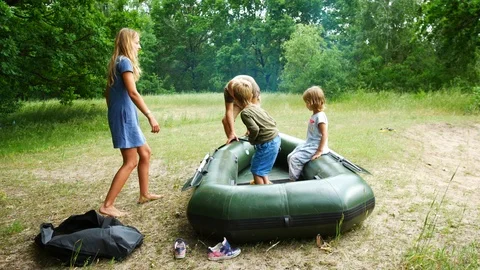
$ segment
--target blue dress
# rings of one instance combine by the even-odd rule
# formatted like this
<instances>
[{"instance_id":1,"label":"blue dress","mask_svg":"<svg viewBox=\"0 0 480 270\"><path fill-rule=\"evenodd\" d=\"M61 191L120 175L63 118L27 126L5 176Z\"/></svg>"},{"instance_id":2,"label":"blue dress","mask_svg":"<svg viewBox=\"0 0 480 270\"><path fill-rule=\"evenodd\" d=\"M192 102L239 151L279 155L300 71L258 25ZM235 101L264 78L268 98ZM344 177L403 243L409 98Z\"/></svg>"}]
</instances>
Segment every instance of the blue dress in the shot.
<instances>
[{"instance_id":1,"label":"blue dress","mask_svg":"<svg viewBox=\"0 0 480 270\"><path fill-rule=\"evenodd\" d=\"M113 85L110 88L108 106L108 120L114 148L132 148L141 146L145 144L146 140L140 128L139 123L137 109L130 97L125 86L122 75L125 72L133 72L133 66L130 60L124 56L120 56L116 59L115 72L115 77Z\"/></svg>"}]
</instances>

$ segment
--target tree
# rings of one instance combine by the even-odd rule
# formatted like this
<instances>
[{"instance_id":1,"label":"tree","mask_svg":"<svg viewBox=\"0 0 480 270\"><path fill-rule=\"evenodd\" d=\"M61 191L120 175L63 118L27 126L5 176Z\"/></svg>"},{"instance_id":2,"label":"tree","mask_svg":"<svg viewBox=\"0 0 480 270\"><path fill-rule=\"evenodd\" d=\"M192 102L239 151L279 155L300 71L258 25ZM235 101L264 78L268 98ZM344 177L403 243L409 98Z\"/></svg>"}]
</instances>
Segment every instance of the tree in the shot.
<instances>
[{"instance_id":1,"label":"tree","mask_svg":"<svg viewBox=\"0 0 480 270\"><path fill-rule=\"evenodd\" d=\"M94 97L99 90L99 75L103 77L105 72L103 66L106 58L105 43L105 30L103 26L104 18L97 5L96 1L90 0L84 1L80 4L76 1L71 0L59 1L34 1L25 0L17 2L15 6L8 6L2 1L0 5L2 13L2 31L0 35L2 40L0 61L2 65L0 73L0 82L9 86L10 96L16 100L20 99L45 98L58 98L65 104L78 97Z\"/></svg>"},{"instance_id":2,"label":"tree","mask_svg":"<svg viewBox=\"0 0 480 270\"><path fill-rule=\"evenodd\" d=\"M309 87L313 85L317 85L322 87L331 98L339 95L347 90L349 73L348 63L343 57L342 53L336 47L327 48L327 44L321 36L323 30L320 26L298 24L295 31L289 40L284 43L283 47L285 51L284 55L286 62L282 75L282 81L280 88L284 91L296 93L301 93Z\"/></svg>"},{"instance_id":3,"label":"tree","mask_svg":"<svg viewBox=\"0 0 480 270\"><path fill-rule=\"evenodd\" d=\"M75 98L84 98L101 97L105 86L106 68L113 49L113 42L115 35L121 27L140 28L147 23L149 18L142 9L145 5L135 0L105 0L101 1L89 0L82 1L66 0L23 0L19 1L0 1L0 37L2 41L0 45L0 93L2 97L0 101L0 112L13 112L21 100L44 99L59 99L61 103L70 104Z\"/></svg>"},{"instance_id":4,"label":"tree","mask_svg":"<svg viewBox=\"0 0 480 270\"><path fill-rule=\"evenodd\" d=\"M209 89L209 75L213 73L213 64L214 60L212 46L212 31L219 22L215 20L216 15L211 5L216 5L216 1L176 0L166 0L162 1L154 1L151 14L154 25L154 33L158 43L156 49L156 63L155 71L158 75L165 79L167 84L171 84L177 91L198 91Z\"/></svg>"},{"instance_id":5,"label":"tree","mask_svg":"<svg viewBox=\"0 0 480 270\"><path fill-rule=\"evenodd\" d=\"M415 0L408 0L390 1L380 0L378 1L360 1L359 6L359 11L355 21L350 30L349 38L353 44L350 57L356 70L357 87L364 87L374 89L388 89L400 91L415 91L419 89L438 89L442 84L441 75L444 71L431 43L416 37L415 23L421 16L419 3Z\"/></svg>"},{"instance_id":6,"label":"tree","mask_svg":"<svg viewBox=\"0 0 480 270\"><path fill-rule=\"evenodd\" d=\"M14 19L14 15L10 7L5 2L1 1L0 4L0 38L2 41L0 44L0 89L0 116L9 113L13 112L19 107L18 98L19 93L17 93L19 88L18 86L19 82L15 78L17 74L21 73L21 69L17 64L19 51L15 40L12 36L13 29L10 21Z\"/></svg>"},{"instance_id":7,"label":"tree","mask_svg":"<svg viewBox=\"0 0 480 270\"><path fill-rule=\"evenodd\" d=\"M277 91L280 73L283 67L281 46L294 30L295 21L320 22L319 12L322 11L322 1L294 1L272 0L265 1L257 0L208 0L204 1L184 0L177 1L166 0L155 2L152 12L152 16L155 23L155 34L158 41L157 74L165 78L174 85L176 89L183 90L197 89L220 90L227 81L238 74L248 74L255 78L262 90ZM199 86L194 86L194 81Z\"/></svg>"},{"instance_id":8,"label":"tree","mask_svg":"<svg viewBox=\"0 0 480 270\"><path fill-rule=\"evenodd\" d=\"M436 48L438 54L444 60L444 64L447 70L444 75L450 80L458 77L473 83L478 83L478 70L474 67L478 59L478 49L480 45L480 1L476 0L469 1L455 0L448 1L434 0L423 1L422 6L423 15L418 25L421 34L425 37L432 41Z\"/></svg>"},{"instance_id":9,"label":"tree","mask_svg":"<svg viewBox=\"0 0 480 270\"><path fill-rule=\"evenodd\" d=\"M241 74L247 74L253 76L262 90L273 91L277 89L279 74L282 68L281 57L281 44L287 39L293 30L294 22L288 15L283 13L285 4L280 1L229 1L228 10L223 13L226 26L217 36L216 42L218 50L216 56L217 75L224 83L236 75Z\"/></svg>"}]
</instances>

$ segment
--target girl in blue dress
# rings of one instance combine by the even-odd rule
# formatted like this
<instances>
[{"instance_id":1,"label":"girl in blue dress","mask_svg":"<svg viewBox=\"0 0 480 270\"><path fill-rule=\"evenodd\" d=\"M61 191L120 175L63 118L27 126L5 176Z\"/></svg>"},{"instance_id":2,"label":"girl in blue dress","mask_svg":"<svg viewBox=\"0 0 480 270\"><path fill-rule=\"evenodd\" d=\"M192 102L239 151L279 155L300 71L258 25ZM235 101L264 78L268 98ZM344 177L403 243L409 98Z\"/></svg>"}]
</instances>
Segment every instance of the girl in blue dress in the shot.
<instances>
[{"instance_id":1,"label":"girl in blue dress","mask_svg":"<svg viewBox=\"0 0 480 270\"><path fill-rule=\"evenodd\" d=\"M149 181L149 171L151 150L140 128L139 123L137 109L147 118L151 127L151 133L159 133L160 127L152 112L148 108L143 99L136 88L136 82L139 78L141 73L138 62L138 52L141 48L139 40L139 35L136 31L126 28L122 28L116 36L114 51L108 67L108 80L105 92L105 96L108 108L108 121L111 133L114 148L119 148L123 158L123 163L115 175L112 182L104 202L98 211L102 214L114 217L119 217L126 214L114 207L115 199L122 189L132 171L137 167L140 190L140 194L138 203L142 203L161 198L161 196L149 193L148 185Z\"/></svg>"}]
</instances>

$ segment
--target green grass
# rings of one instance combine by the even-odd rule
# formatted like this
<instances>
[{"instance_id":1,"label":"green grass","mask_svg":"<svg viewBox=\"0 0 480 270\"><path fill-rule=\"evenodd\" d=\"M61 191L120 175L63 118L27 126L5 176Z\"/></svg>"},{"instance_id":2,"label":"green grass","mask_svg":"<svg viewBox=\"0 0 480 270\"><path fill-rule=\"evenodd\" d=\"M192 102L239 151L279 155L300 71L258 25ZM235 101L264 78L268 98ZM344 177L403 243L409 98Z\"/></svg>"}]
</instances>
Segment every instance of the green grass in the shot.
<instances>
[{"instance_id":1,"label":"green grass","mask_svg":"<svg viewBox=\"0 0 480 270\"><path fill-rule=\"evenodd\" d=\"M49 149L80 144L93 141L100 137L104 138L110 135L105 117L107 112L104 100L75 101L74 106L63 106L57 101L35 102L28 103L19 111L0 120L0 156L25 152L45 151ZM404 95L388 92L372 93L358 92L332 104L328 103L326 112L329 118L331 132L345 129L355 118L357 121L356 130L358 134L352 136L351 132L344 133L340 139L353 143L350 138L358 141L365 139L357 135L372 136L372 125L379 129L394 124L401 129L415 122L434 121L439 117L443 119L468 114L468 109L474 101L474 97L458 92L449 93L441 92ZM158 96L147 96L148 103L163 128L180 128L185 125L200 125L198 132L208 132L206 124L213 124L216 128L223 113L222 97L218 94L185 94ZM295 119L301 115L308 118L309 112L305 109L301 96L289 94L271 94L267 93L262 95L263 106L276 118L279 128L286 133L293 133L297 136L304 138L303 122L297 124Z\"/></svg>"},{"instance_id":2,"label":"green grass","mask_svg":"<svg viewBox=\"0 0 480 270\"><path fill-rule=\"evenodd\" d=\"M129 260L121 263L130 269L159 268L204 269L249 268L251 262L261 265L260 270L278 266L283 269L315 269L319 266L343 268L342 260L351 260L349 266L355 268L366 266L388 269L478 269L479 239L451 246L435 237L439 235L450 240L462 227L456 214L449 214L448 205L442 205L434 211L445 215L447 226L424 227L425 216L432 212L428 207L439 202L427 193L423 201L405 202L405 211L399 214L388 207L389 200L407 198L405 189L412 184L422 188L422 183L411 183L420 160L418 145L404 136L413 125L445 123L461 126L480 122L475 106L475 96L453 91L449 92L407 94L358 92L334 101L327 100L327 114L329 121L329 146L337 152L373 172L374 176L366 178L378 196L378 203L372 214L358 230L344 234L335 240L333 252L327 256L311 246L313 242L308 240L286 240L272 247L277 241L241 246L244 254L229 264L207 264L205 257L205 245L214 245L193 233L186 218L185 209L190 193L180 191L185 180L192 176L203 156L225 142L221 121L224 112L223 95L219 93L163 95L143 97L162 127L159 134L148 133L148 122L140 115L141 125L152 151L150 181L152 190L166 195L163 201L141 206L135 204L138 192L138 184L134 173L117 199L117 204L131 213L123 222L136 227L147 236L140 252L134 252ZM51 222L57 225L68 216L98 208L106 193L112 178L121 163L121 157L118 150L113 149L107 122L105 100L75 101L72 106L62 106L56 101L26 103L19 111L0 120L0 240L3 244L0 248L0 268L33 268L56 267L54 263L45 258L39 258L31 240L38 232L38 226L43 222ZM274 117L281 132L301 138L306 136L306 122L310 115L300 95L263 93L262 106ZM403 258L386 259L381 247L387 246L397 232L415 226L417 235L410 235L411 242L403 242L402 250ZM189 258L182 262L171 260L171 244L176 237L185 237L190 241ZM112 269L117 263L99 261L90 268ZM414 221L398 219L404 213L424 217ZM429 237L429 242L419 249L415 240ZM240 120L235 124L238 135L246 131ZM370 242L370 247L357 252L357 247ZM392 217L398 224L398 228L389 228ZM369 261L356 257L360 253L369 257ZM355 254L350 259L341 254ZM388 127L394 131L381 132ZM387 175L378 174L388 169Z\"/></svg>"},{"instance_id":3,"label":"green grass","mask_svg":"<svg viewBox=\"0 0 480 270\"><path fill-rule=\"evenodd\" d=\"M104 104L99 100L92 101L78 101L72 106L63 106L58 101L54 101L27 103L21 110L7 117L0 122L2 132L0 134L0 156L20 153L25 152L38 152L60 147L73 145L95 139L98 136L104 136L108 135L108 123L105 122L106 110Z\"/></svg>"},{"instance_id":4,"label":"green grass","mask_svg":"<svg viewBox=\"0 0 480 270\"><path fill-rule=\"evenodd\" d=\"M5 227L1 234L6 236L11 235L13 235L19 233L24 229L22 224L18 221L15 220L9 225Z\"/></svg>"},{"instance_id":5,"label":"green grass","mask_svg":"<svg viewBox=\"0 0 480 270\"><path fill-rule=\"evenodd\" d=\"M480 247L476 241L461 247L450 246L442 248L437 248L430 246L426 247L426 249L421 252L409 253L407 255L407 262L404 266L409 269L453 269L470 269L472 270L480 268L479 259L479 253Z\"/></svg>"}]
</instances>

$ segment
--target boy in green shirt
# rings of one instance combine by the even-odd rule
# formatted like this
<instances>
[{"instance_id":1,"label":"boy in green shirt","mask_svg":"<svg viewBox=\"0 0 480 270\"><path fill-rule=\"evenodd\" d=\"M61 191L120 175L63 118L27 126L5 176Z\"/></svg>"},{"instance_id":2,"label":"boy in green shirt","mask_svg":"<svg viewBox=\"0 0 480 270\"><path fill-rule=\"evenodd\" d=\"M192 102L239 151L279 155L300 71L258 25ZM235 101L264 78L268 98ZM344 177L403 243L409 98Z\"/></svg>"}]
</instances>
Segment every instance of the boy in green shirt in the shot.
<instances>
[{"instance_id":1,"label":"boy in green shirt","mask_svg":"<svg viewBox=\"0 0 480 270\"><path fill-rule=\"evenodd\" d=\"M255 184L272 184L267 177L273 166L279 151L281 141L275 120L263 109L257 104L252 103L252 84L247 80L241 79L237 79L232 82L232 87L234 94L235 101L242 110L240 114L242 121L248 129L248 140L256 149L251 161L251 171L254 177Z\"/></svg>"}]
</instances>

